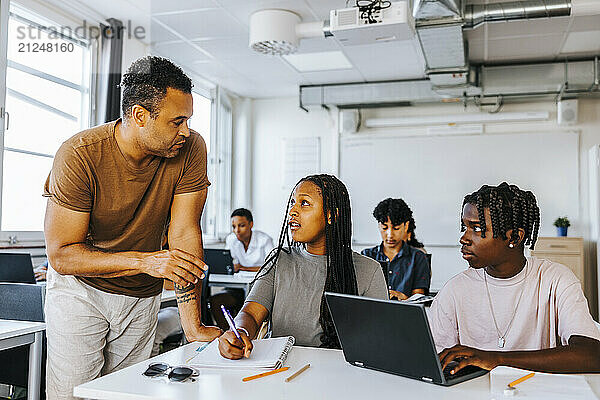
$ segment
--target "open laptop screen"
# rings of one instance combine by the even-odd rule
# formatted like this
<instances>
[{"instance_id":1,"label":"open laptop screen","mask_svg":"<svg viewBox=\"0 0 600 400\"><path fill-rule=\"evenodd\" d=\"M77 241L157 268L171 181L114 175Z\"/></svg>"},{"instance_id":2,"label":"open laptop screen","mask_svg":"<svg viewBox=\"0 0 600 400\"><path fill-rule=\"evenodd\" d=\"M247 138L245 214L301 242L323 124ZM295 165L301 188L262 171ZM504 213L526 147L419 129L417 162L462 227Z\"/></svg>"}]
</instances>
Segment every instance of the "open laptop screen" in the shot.
<instances>
[{"instance_id":1,"label":"open laptop screen","mask_svg":"<svg viewBox=\"0 0 600 400\"><path fill-rule=\"evenodd\" d=\"M29 254L19 253L0 253L0 282L25 283L36 283L31 257Z\"/></svg>"}]
</instances>

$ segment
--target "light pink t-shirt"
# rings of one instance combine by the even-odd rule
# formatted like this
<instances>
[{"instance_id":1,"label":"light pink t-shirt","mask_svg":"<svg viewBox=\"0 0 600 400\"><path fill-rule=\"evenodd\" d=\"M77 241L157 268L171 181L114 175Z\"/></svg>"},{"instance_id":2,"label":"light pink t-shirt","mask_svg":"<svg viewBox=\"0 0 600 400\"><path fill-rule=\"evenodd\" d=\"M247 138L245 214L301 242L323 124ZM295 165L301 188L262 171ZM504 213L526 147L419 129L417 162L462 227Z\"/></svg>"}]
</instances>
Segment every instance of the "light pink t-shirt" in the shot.
<instances>
[{"instance_id":1,"label":"light pink t-shirt","mask_svg":"<svg viewBox=\"0 0 600 400\"><path fill-rule=\"evenodd\" d=\"M498 335L494 322L484 279L484 269L469 268L452 278L437 295L428 313L429 321L438 352L458 344L485 350L507 351L520 350L539 350L568 344L569 339L573 334L600 340L600 333L591 316L580 283L573 273L566 266L547 260L528 256L526 267L516 276L505 279L495 278L486 274L490 294L499 330L504 334L518 302L519 294L524 291L510 329L505 336L505 345L501 350L498 346Z\"/></svg>"}]
</instances>

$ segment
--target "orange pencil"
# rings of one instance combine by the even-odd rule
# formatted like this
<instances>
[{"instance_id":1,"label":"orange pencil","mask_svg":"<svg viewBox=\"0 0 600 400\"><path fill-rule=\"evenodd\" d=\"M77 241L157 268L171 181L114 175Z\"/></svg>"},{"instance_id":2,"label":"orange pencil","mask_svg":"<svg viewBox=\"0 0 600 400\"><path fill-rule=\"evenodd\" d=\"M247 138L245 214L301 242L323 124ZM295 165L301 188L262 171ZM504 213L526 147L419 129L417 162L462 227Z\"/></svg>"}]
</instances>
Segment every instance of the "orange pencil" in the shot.
<instances>
[{"instance_id":1,"label":"orange pencil","mask_svg":"<svg viewBox=\"0 0 600 400\"><path fill-rule=\"evenodd\" d=\"M512 382L507 385L509 387L513 387L522 382L534 376L536 374L532 372L533 373L531 373L520 378Z\"/></svg>"},{"instance_id":2,"label":"orange pencil","mask_svg":"<svg viewBox=\"0 0 600 400\"><path fill-rule=\"evenodd\" d=\"M285 367L277 369L274 370L259 374L243 378L242 381L245 382L256 379L274 374L281 372L287 371L290 367Z\"/></svg>"}]
</instances>

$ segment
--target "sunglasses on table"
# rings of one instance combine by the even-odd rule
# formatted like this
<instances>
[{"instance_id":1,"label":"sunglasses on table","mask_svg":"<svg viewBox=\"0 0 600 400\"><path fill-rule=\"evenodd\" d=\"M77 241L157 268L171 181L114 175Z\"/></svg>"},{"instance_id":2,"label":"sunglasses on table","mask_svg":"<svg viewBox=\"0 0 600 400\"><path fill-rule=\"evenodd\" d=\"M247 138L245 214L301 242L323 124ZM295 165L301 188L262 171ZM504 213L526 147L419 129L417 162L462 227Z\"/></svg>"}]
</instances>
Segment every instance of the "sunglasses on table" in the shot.
<instances>
[{"instance_id":1,"label":"sunglasses on table","mask_svg":"<svg viewBox=\"0 0 600 400\"><path fill-rule=\"evenodd\" d=\"M189 367L177 366L179 367L173 367L165 363L153 363L148 366L147 370L142 373L145 376L153 378L160 376L166 376L170 381L177 382L182 382L189 378L194 376L198 376L198 371Z\"/></svg>"}]
</instances>

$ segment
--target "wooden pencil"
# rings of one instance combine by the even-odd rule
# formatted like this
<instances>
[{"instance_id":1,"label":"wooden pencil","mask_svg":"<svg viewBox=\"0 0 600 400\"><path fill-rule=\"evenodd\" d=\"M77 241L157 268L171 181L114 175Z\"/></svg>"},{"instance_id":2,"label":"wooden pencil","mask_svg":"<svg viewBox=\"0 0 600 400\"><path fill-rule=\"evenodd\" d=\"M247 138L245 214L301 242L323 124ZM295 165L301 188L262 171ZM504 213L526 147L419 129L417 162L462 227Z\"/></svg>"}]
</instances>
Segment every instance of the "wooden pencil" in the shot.
<instances>
[{"instance_id":1,"label":"wooden pencil","mask_svg":"<svg viewBox=\"0 0 600 400\"><path fill-rule=\"evenodd\" d=\"M290 367L284 367L282 368L276 369L274 370L259 374L243 378L242 381L245 382L256 379L260 378L274 374L281 372L287 371Z\"/></svg>"},{"instance_id":2,"label":"wooden pencil","mask_svg":"<svg viewBox=\"0 0 600 400\"><path fill-rule=\"evenodd\" d=\"M508 387L513 387L522 382L534 376L536 374L532 372L533 373L531 373L520 378L508 384Z\"/></svg>"},{"instance_id":3,"label":"wooden pencil","mask_svg":"<svg viewBox=\"0 0 600 400\"><path fill-rule=\"evenodd\" d=\"M295 378L310 367L310 364L306 364L306 365L296 372L287 378L286 377L285 382L289 382L293 379Z\"/></svg>"}]
</instances>

